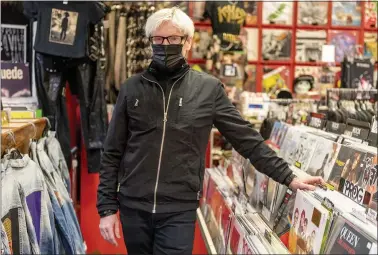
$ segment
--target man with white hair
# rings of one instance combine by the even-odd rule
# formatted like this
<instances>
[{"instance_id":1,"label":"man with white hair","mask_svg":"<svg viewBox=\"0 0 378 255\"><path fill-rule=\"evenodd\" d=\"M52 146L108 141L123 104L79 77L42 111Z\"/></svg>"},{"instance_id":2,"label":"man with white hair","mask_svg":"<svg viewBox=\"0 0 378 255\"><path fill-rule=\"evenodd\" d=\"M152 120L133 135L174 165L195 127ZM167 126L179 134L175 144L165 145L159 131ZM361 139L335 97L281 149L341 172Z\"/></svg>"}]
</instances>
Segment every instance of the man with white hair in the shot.
<instances>
[{"instance_id":1,"label":"man with white hair","mask_svg":"<svg viewBox=\"0 0 378 255\"><path fill-rule=\"evenodd\" d=\"M249 159L258 170L277 181L294 189L313 189L315 184L324 182L320 177L312 177L307 180L300 180L294 176L286 162L279 158L264 142L261 136L252 128L251 124L243 119L228 98L220 81L213 76L192 70L186 60L191 46L194 29L193 21L178 8L161 9L148 18L144 32L151 42L153 53L152 62L147 70L128 79L121 88L109 127L102 157L97 207L100 217L100 230L103 237L112 244L117 245L116 237L120 238L119 220L116 213L119 209L125 243L129 254L191 254L192 250L197 209L201 193L205 164L205 153L210 132L214 124L240 154ZM117 176L121 167L125 175L119 181Z\"/></svg>"}]
</instances>

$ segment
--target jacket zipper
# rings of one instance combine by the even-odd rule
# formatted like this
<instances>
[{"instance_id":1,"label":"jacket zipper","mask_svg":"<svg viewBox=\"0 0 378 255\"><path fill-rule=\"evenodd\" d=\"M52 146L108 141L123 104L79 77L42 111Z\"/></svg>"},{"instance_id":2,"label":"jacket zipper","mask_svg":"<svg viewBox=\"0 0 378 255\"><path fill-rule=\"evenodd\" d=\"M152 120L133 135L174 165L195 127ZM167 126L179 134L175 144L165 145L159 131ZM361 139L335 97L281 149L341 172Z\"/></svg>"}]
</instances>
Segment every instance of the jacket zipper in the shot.
<instances>
[{"instance_id":1,"label":"jacket zipper","mask_svg":"<svg viewBox=\"0 0 378 255\"><path fill-rule=\"evenodd\" d=\"M160 174L162 158L163 151L166 132L166 124L167 122L169 105L173 88L178 81L185 76L188 71L187 71L174 82L170 90L168 98L167 105L166 106L165 99L165 94L163 89L159 83L146 78L142 75L143 78L148 81L157 84L161 90L163 97L163 109L164 113L163 126L163 132L161 142L159 158L157 173L157 174L154 191L154 201L152 213L156 213L157 193L158 185Z\"/></svg>"}]
</instances>

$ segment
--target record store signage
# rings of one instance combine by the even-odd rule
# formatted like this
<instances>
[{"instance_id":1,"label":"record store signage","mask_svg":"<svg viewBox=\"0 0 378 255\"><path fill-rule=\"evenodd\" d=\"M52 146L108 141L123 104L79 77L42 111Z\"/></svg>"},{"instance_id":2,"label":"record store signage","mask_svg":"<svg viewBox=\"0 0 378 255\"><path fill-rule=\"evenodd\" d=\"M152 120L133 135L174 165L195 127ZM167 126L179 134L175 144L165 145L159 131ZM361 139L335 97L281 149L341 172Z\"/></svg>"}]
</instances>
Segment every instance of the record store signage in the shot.
<instances>
[{"instance_id":1,"label":"record store signage","mask_svg":"<svg viewBox=\"0 0 378 255\"><path fill-rule=\"evenodd\" d=\"M29 97L30 89L29 64L25 63L15 63L1 62L1 77L2 97L9 97L22 96L24 95Z\"/></svg>"}]
</instances>

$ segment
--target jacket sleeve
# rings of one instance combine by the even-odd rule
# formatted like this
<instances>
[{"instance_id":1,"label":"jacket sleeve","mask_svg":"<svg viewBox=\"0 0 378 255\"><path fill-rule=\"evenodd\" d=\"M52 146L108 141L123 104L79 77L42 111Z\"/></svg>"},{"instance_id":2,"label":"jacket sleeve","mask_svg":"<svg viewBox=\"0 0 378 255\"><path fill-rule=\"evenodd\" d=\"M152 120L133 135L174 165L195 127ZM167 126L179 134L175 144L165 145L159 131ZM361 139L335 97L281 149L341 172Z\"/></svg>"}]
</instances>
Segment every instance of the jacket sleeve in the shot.
<instances>
[{"instance_id":1,"label":"jacket sleeve","mask_svg":"<svg viewBox=\"0 0 378 255\"><path fill-rule=\"evenodd\" d=\"M232 104L227 96L223 87L220 83L216 90L215 96L214 117L214 124L232 145L237 152L245 158L249 159L256 169L276 181L287 186L289 185L294 177L292 171L284 160L278 157L275 152L268 147L259 133L255 130L253 128L251 124L243 119L237 109Z\"/></svg>"},{"instance_id":2,"label":"jacket sleeve","mask_svg":"<svg viewBox=\"0 0 378 255\"><path fill-rule=\"evenodd\" d=\"M101 160L100 171L100 181L97 193L97 208L99 213L108 210L118 210L117 190L118 180L118 173L127 142L127 132L128 128L126 96L125 90L127 85L123 85L117 99L109 126L104 144L104 149Z\"/></svg>"}]
</instances>

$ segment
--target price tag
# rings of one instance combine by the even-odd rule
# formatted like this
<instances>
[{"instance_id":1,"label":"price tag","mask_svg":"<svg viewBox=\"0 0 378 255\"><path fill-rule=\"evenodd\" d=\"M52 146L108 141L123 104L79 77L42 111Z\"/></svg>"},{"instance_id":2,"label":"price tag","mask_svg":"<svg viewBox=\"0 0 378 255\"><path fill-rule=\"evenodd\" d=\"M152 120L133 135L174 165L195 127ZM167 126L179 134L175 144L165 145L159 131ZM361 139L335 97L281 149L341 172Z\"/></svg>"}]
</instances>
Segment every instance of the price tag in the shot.
<instances>
[{"instance_id":1,"label":"price tag","mask_svg":"<svg viewBox=\"0 0 378 255\"><path fill-rule=\"evenodd\" d=\"M377 216L378 218L377 212L373 210L370 208L368 208L367 213L366 215L368 220L373 223L376 222L377 222Z\"/></svg>"},{"instance_id":2,"label":"price tag","mask_svg":"<svg viewBox=\"0 0 378 255\"><path fill-rule=\"evenodd\" d=\"M63 1L63 5L64 3L65 5L68 4L68 1Z\"/></svg>"},{"instance_id":3,"label":"price tag","mask_svg":"<svg viewBox=\"0 0 378 255\"><path fill-rule=\"evenodd\" d=\"M264 236L269 243L270 245L272 241L271 231L270 233L266 228L265 231Z\"/></svg>"}]
</instances>

